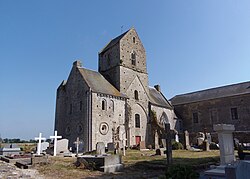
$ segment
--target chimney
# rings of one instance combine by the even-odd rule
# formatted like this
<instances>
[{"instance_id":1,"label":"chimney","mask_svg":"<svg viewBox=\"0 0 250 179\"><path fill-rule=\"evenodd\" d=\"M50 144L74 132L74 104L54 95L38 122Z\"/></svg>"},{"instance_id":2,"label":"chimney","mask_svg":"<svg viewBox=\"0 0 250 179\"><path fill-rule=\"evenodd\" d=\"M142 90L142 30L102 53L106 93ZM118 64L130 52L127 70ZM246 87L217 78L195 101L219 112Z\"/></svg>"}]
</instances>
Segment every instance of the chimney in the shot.
<instances>
[{"instance_id":1,"label":"chimney","mask_svg":"<svg viewBox=\"0 0 250 179\"><path fill-rule=\"evenodd\" d=\"M161 91L160 85L155 85L154 87L158 92L162 92Z\"/></svg>"},{"instance_id":2,"label":"chimney","mask_svg":"<svg viewBox=\"0 0 250 179\"><path fill-rule=\"evenodd\" d=\"M75 67L82 67L82 62L79 60L78 60L74 62L73 65Z\"/></svg>"}]
</instances>

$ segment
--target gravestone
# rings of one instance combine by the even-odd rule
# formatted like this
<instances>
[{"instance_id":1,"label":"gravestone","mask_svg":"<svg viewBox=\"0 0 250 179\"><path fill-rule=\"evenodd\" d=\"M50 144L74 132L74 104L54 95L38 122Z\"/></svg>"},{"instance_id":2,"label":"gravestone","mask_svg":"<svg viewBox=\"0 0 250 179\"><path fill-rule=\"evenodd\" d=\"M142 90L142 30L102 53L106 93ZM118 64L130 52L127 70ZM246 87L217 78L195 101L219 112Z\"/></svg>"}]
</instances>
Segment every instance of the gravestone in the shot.
<instances>
[{"instance_id":1,"label":"gravestone","mask_svg":"<svg viewBox=\"0 0 250 179\"><path fill-rule=\"evenodd\" d=\"M113 143L108 143L107 146L108 152L114 152L115 150L115 144Z\"/></svg>"},{"instance_id":2,"label":"gravestone","mask_svg":"<svg viewBox=\"0 0 250 179\"><path fill-rule=\"evenodd\" d=\"M235 161L234 151L234 147L233 134L232 134L235 129L234 125L220 124L216 125L214 125L214 129L218 134L220 150L220 161L221 165L228 164L229 164Z\"/></svg>"},{"instance_id":3,"label":"gravestone","mask_svg":"<svg viewBox=\"0 0 250 179\"><path fill-rule=\"evenodd\" d=\"M161 150L160 149L156 149L156 154L154 155L161 155Z\"/></svg>"},{"instance_id":4,"label":"gravestone","mask_svg":"<svg viewBox=\"0 0 250 179\"><path fill-rule=\"evenodd\" d=\"M40 150L41 153L45 151L46 151L49 146L49 143L47 142L42 142L41 145L41 152Z\"/></svg>"},{"instance_id":5,"label":"gravestone","mask_svg":"<svg viewBox=\"0 0 250 179\"><path fill-rule=\"evenodd\" d=\"M206 137L209 144L213 143L212 142L212 138L210 133L206 133Z\"/></svg>"},{"instance_id":6,"label":"gravestone","mask_svg":"<svg viewBox=\"0 0 250 179\"><path fill-rule=\"evenodd\" d=\"M197 142L198 146L204 145L203 144L203 143L205 139L205 134L201 132L198 132L197 137Z\"/></svg>"},{"instance_id":7,"label":"gravestone","mask_svg":"<svg viewBox=\"0 0 250 179\"><path fill-rule=\"evenodd\" d=\"M0 149L0 155L6 156L19 155L21 151L20 147L15 146L14 148L13 145L9 145L9 146L1 148Z\"/></svg>"},{"instance_id":8,"label":"gravestone","mask_svg":"<svg viewBox=\"0 0 250 179\"><path fill-rule=\"evenodd\" d=\"M179 142L179 138L178 134L175 134L175 141L178 142Z\"/></svg>"},{"instance_id":9,"label":"gravestone","mask_svg":"<svg viewBox=\"0 0 250 179\"><path fill-rule=\"evenodd\" d=\"M77 137L77 139L74 143L76 147L76 156L78 156L79 150L79 145L82 143L84 143L80 141L79 137Z\"/></svg>"},{"instance_id":10,"label":"gravestone","mask_svg":"<svg viewBox=\"0 0 250 179\"><path fill-rule=\"evenodd\" d=\"M206 171L205 172L204 178L206 179L213 178L215 179L220 178L227 178L225 170L226 166L234 164L235 158L234 153L234 149L233 132L235 129L234 125L224 124L216 124L218 125L214 125L214 132L215 130L218 134L219 141L220 157L220 166L219 166L214 169Z\"/></svg>"},{"instance_id":11,"label":"gravestone","mask_svg":"<svg viewBox=\"0 0 250 179\"><path fill-rule=\"evenodd\" d=\"M96 145L96 153L97 155L101 155L105 154L105 144L102 142L98 142Z\"/></svg>"},{"instance_id":12,"label":"gravestone","mask_svg":"<svg viewBox=\"0 0 250 179\"><path fill-rule=\"evenodd\" d=\"M39 137L35 137L35 140L38 140L37 147L37 155L40 155L42 150L41 149L41 144L43 140L45 140L47 139L42 137L42 133L39 133Z\"/></svg>"},{"instance_id":13,"label":"gravestone","mask_svg":"<svg viewBox=\"0 0 250 179\"><path fill-rule=\"evenodd\" d=\"M140 141L140 151L142 149L146 149L145 141Z\"/></svg>"},{"instance_id":14,"label":"gravestone","mask_svg":"<svg viewBox=\"0 0 250 179\"><path fill-rule=\"evenodd\" d=\"M67 139L60 139L62 140L58 140L57 143L56 154L63 153L68 153L69 152L68 147L69 140Z\"/></svg>"},{"instance_id":15,"label":"gravestone","mask_svg":"<svg viewBox=\"0 0 250 179\"><path fill-rule=\"evenodd\" d=\"M172 164L172 150L171 135L170 124L168 123L166 124L165 125L166 141L166 148L167 160L167 164L170 165Z\"/></svg>"},{"instance_id":16,"label":"gravestone","mask_svg":"<svg viewBox=\"0 0 250 179\"><path fill-rule=\"evenodd\" d=\"M54 136L50 136L51 139L54 139L54 154L52 155L56 156L57 152L57 140L61 138L62 138L62 136L58 136L57 133L57 131L55 131Z\"/></svg>"},{"instance_id":17,"label":"gravestone","mask_svg":"<svg viewBox=\"0 0 250 179\"><path fill-rule=\"evenodd\" d=\"M188 151L189 150L191 149L189 139L189 133L186 129L186 131L184 131L185 139L185 147Z\"/></svg>"}]
</instances>

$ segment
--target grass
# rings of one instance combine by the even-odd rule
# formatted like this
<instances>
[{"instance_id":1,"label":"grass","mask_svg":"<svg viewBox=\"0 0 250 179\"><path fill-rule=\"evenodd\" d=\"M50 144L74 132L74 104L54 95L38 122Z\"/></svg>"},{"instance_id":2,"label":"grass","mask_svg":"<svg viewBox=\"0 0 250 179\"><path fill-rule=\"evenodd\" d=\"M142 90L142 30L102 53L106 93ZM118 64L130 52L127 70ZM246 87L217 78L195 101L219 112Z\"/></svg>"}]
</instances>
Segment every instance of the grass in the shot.
<instances>
[{"instance_id":1,"label":"grass","mask_svg":"<svg viewBox=\"0 0 250 179\"><path fill-rule=\"evenodd\" d=\"M75 178L73 179L82 178L114 178L118 177L123 178L146 178L157 177L164 174L166 167L166 156L155 156L155 151L147 151L141 152L137 150L126 150L126 156L122 157L125 167L122 172L118 172L114 174L105 174L98 171L92 171L84 169L78 168L74 165L76 158L49 157L49 164L47 165L38 166L37 168L40 173L45 175L46 178L62 179ZM199 167L204 165L215 164L219 162L219 151L201 152L194 152L183 150L174 150L173 153L173 164L183 164L190 165L195 168L200 169Z\"/></svg>"}]
</instances>

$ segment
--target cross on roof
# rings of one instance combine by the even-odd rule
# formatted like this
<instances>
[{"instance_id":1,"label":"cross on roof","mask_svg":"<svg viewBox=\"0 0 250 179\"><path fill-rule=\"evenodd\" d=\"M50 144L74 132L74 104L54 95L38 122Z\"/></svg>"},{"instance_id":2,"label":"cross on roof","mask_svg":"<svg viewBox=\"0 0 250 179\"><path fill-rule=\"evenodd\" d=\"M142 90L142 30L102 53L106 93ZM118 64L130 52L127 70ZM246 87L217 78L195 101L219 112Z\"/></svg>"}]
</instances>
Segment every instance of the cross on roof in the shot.
<instances>
[{"instance_id":1,"label":"cross on roof","mask_svg":"<svg viewBox=\"0 0 250 179\"><path fill-rule=\"evenodd\" d=\"M46 138L42 138L42 133L39 133L39 137L35 137L35 140L38 140L37 149L37 154L40 155L41 153L41 144L42 140L46 140Z\"/></svg>"},{"instance_id":2,"label":"cross on roof","mask_svg":"<svg viewBox=\"0 0 250 179\"><path fill-rule=\"evenodd\" d=\"M62 136L58 136L57 133L57 132L56 130L54 136L50 136L51 139L54 139L54 156L56 156L57 140L58 139L62 138Z\"/></svg>"}]
</instances>

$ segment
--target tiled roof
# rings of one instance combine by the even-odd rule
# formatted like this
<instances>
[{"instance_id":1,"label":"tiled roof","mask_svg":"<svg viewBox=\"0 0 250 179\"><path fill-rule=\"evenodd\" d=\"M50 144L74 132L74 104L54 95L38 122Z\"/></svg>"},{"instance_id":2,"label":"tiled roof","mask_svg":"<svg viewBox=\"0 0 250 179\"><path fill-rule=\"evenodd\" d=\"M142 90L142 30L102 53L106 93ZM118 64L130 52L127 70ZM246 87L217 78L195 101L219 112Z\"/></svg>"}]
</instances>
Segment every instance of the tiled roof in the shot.
<instances>
[{"instance_id":1,"label":"tiled roof","mask_svg":"<svg viewBox=\"0 0 250 179\"><path fill-rule=\"evenodd\" d=\"M149 94L150 102L153 104L164 107L169 108L173 109L172 108L172 107L168 101L163 95L162 93L158 91L154 88L149 87Z\"/></svg>"},{"instance_id":2,"label":"tiled roof","mask_svg":"<svg viewBox=\"0 0 250 179\"><path fill-rule=\"evenodd\" d=\"M239 95L246 94L250 94L250 81L242 83L241 83L224 86L200 91L190 93L179 95L176 96L171 99L170 100L172 104L172 105L176 105L189 103L207 100L213 99L226 97Z\"/></svg>"},{"instance_id":3,"label":"tiled roof","mask_svg":"<svg viewBox=\"0 0 250 179\"><path fill-rule=\"evenodd\" d=\"M94 92L100 93L107 94L114 96L122 97L126 97L126 95L121 93L113 86L99 73L95 71L90 70L83 68L78 68L81 74L86 82L93 92Z\"/></svg>"}]
</instances>

